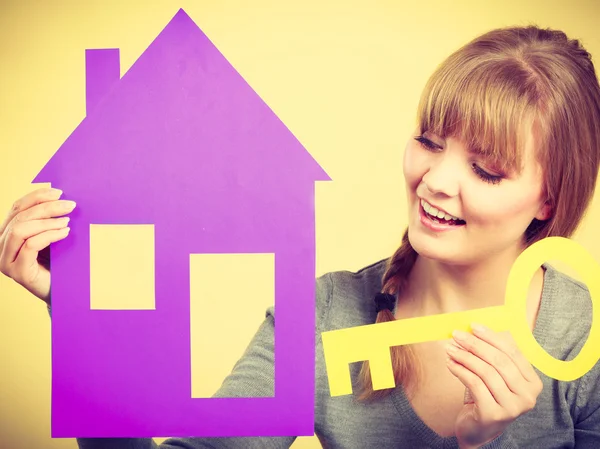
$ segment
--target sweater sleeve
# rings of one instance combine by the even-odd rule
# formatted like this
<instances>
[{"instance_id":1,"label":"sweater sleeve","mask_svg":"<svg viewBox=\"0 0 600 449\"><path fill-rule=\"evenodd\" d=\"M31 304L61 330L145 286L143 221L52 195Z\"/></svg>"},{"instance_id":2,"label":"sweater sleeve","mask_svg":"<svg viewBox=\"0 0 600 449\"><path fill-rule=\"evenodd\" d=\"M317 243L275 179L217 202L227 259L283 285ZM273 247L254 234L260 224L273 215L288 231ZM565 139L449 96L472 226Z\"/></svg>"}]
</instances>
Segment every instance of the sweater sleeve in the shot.
<instances>
[{"instance_id":1,"label":"sweater sleeve","mask_svg":"<svg viewBox=\"0 0 600 449\"><path fill-rule=\"evenodd\" d=\"M480 447L480 449L518 449L519 447L514 440L509 434L505 432L493 440L486 444Z\"/></svg>"},{"instance_id":2,"label":"sweater sleeve","mask_svg":"<svg viewBox=\"0 0 600 449\"><path fill-rule=\"evenodd\" d=\"M592 449L600 447L600 362L597 362L595 366L583 377L577 393L576 414L574 422L575 449Z\"/></svg>"},{"instance_id":3,"label":"sweater sleeve","mask_svg":"<svg viewBox=\"0 0 600 449\"><path fill-rule=\"evenodd\" d=\"M575 415L573 416L575 449L596 449L600 447L600 361L587 373L582 377L577 392L577 396L575 406ZM489 443L481 447L481 449L517 449L519 446L514 440L510 434L505 432L497 438Z\"/></svg>"},{"instance_id":4,"label":"sweater sleeve","mask_svg":"<svg viewBox=\"0 0 600 449\"><path fill-rule=\"evenodd\" d=\"M254 336L241 358L235 365L232 371L225 379L214 397L243 397L268 396L273 394L274 388L274 333L275 319L274 308L270 307L267 311L265 319ZM218 449L280 449L289 448L295 440L295 436L289 437L267 437L171 438L158 445L150 438L77 438L79 449ZM325 275L317 279L316 286L317 326L317 333L320 328L320 319L325 313L329 292L329 276Z\"/></svg>"}]
</instances>

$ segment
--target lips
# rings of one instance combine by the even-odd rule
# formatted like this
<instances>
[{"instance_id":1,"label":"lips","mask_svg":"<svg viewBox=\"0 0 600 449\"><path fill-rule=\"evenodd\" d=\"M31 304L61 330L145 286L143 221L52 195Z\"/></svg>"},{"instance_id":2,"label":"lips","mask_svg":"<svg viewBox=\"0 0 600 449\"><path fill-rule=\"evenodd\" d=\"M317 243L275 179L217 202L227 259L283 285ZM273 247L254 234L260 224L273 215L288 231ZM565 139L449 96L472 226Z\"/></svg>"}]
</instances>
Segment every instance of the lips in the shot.
<instances>
[{"instance_id":1,"label":"lips","mask_svg":"<svg viewBox=\"0 0 600 449\"><path fill-rule=\"evenodd\" d=\"M426 212L422 204L419 204L419 216L421 224L430 230L436 232L440 232L460 229L466 224L464 220L445 220L435 217L434 217Z\"/></svg>"},{"instance_id":2,"label":"lips","mask_svg":"<svg viewBox=\"0 0 600 449\"><path fill-rule=\"evenodd\" d=\"M433 220L446 223L461 224L465 224L464 220L447 212L440 208L431 204L423 199L420 199L420 204L423 209L427 215Z\"/></svg>"}]
</instances>

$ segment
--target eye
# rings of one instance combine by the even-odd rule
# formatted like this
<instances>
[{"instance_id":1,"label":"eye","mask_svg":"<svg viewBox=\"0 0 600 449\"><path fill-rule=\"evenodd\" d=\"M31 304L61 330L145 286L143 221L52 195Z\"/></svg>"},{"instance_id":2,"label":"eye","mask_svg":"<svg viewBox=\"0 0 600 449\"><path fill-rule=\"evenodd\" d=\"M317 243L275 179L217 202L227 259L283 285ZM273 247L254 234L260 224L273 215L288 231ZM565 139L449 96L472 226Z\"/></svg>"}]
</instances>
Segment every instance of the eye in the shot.
<instances>
[{"instance_id":1,"label":"eye","mask_svg":"<svg viewBox=\"0 0 600 449\"><path fill-rule=\"evenodd\" d=\"M470 165L473 171L481 180L490 184L499 184L504 177L503 175L493 175L489 173L480 167L474 162ZM438 152L444 148L436 144L422 135L415 137L415 139L423 148L429 151L434 152Z\"/></svg>"},{"instance_id":2,"label":"eye","mask_svg":"<svg viewBox=\"0 0 600 449\"><path fill-rule=\"evenodd\" d=\"M472 163L471 166L474 172L479 178L488 183L493 184L499 184L504 177L500 175L493 175L487 172L480 167L476 163Z\"/></svg>"},{"instance_id":3,"label":"eye","mask_svg":"<svg viewBox=\"0 0 600 449\"><path fill-rule=\"evenodd\" d=\"M420 143L422 147L423 147L429 151L438 151L443 149L442 147L434 143L430 140L421 135L416 137L415 136L415 140Z\"/></svg>"}]
</instances>

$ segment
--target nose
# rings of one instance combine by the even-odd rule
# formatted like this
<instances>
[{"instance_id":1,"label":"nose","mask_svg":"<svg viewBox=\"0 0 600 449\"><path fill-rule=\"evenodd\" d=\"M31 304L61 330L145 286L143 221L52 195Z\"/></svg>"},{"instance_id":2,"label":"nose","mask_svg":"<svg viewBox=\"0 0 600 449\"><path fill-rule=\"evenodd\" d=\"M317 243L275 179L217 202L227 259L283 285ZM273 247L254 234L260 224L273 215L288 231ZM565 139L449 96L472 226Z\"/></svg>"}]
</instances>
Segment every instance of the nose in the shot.
<instances>
[{"instance_id":1,"label":"nose","mask_svg":"<svg viewBox=\"0 0 600 449\"><path fill-rule=\"evenodd\" d=\"M434 156L430 161L428 169L422 178L422 182L432 195L443 195L449 197L457 196L459 192L459 178L461 170L461 166L458 160L451 155L447 150Z\"/></svg>"}]
</instances>

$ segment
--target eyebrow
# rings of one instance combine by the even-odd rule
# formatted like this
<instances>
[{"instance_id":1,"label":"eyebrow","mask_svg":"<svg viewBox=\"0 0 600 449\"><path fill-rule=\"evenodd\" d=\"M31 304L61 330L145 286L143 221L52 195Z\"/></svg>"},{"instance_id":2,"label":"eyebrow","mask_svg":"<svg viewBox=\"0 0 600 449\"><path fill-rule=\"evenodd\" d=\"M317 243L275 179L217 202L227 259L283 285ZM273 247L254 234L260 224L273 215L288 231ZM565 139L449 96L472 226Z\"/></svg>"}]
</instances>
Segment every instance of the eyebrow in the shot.
<instances>
[{"instance_id":1,"label":"eyebrow","mask_svg":"<svg viewBox=\"0 0 600 449\"><path fill-rule=\"evenodd\" d=\"M447 140L449 137L454 138L459 141L464 145L465 145L468 153L477 156L483 157L490 160L491 162L496 163L498 162L497 158L493 156L492 152L484 150L481 146L477 145L473 145L465 144L464 140L455 136L445 136L443 137L436 134L429 130L425 130L421 135L425 138L429 140L436 146L441 147L433 140L434 138L442 140L444 147L447 143Z\"/></svg>"},{"instance_id":2,"label":"eyebrow","mask_svg":"<svg viewBox=\"0 0 600 449\"><path fill-rule=\"evenodd\" d=\"M469 153L480 156L489 156L489 153L486 153L481 147L477 146L469 145L465 145ZM422 136L430 140L433 138L436 138L444 141L444 145L446 145L447 137L443 137L436 134L428 130L427 130L422 133ZM436 146L440 146L436 142L432 141ZM461 142L462 139L454 137ZM452 135L448 137L453 137Z\"/></svg>"},{"instance_id":3,"label":"eyebrow","mask_svg":"<svg viewBox=\"0 0 600 449\"><path fill-rule=\"evenodd\" d=\"M489 153L488 153L481 148L482 147L468 145L467 148L468 152L476 155L483 156L489 156Z\"/></svg>"},{"instance_id":4,"label":"eyebrow","mask_svg":"<svg viewBox=\"0 0 600 449\"><path fill-rule=\"evenodd\" d=\"M439 136L431 131L427 130L425 130L425 131L421 133L421 136L431 141L434 145L439 146L441 146L432 139L436 138L444 141L444 145L446 143L446 139L440 136Z\"/></svg>"}]
</instances>

